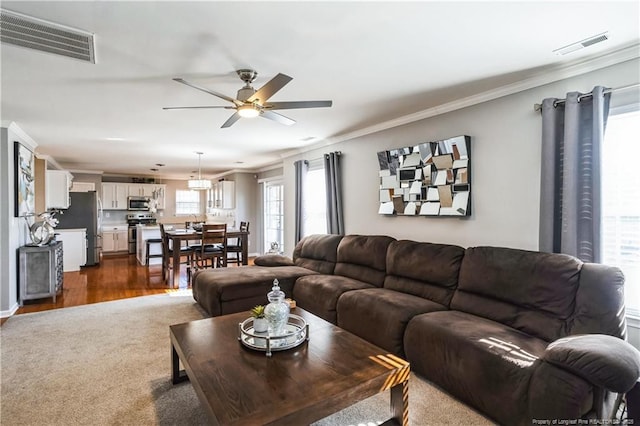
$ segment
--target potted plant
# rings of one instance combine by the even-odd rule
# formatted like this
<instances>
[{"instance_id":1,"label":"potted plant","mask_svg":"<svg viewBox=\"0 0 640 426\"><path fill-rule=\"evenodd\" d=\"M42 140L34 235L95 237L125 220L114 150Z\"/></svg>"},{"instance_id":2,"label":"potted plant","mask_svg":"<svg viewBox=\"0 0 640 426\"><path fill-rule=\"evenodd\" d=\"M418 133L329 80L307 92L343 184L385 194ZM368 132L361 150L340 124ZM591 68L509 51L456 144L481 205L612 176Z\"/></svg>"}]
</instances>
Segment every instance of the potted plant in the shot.
<instances>
[{"instance_id":1,"label":"potted plant","mask_svg":"<svg viewBox=\"0 0 640 426\"><path fill-rule=\"evenodd\" d=\"M265 307L262 305L258 305L251 309L251 314L253 318L253 327L255 332L262 333L268 331L268 323L265 317Z\"/></svg>"}]
</instances>

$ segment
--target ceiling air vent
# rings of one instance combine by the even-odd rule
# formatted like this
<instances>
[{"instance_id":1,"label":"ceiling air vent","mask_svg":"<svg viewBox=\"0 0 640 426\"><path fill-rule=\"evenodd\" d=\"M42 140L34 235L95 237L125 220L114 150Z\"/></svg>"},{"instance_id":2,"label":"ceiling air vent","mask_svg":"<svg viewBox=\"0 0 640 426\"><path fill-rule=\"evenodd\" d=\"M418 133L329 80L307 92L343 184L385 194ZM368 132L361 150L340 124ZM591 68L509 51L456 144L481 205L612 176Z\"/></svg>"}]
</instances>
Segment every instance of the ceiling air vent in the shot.
<instances>
[{"instance_id":1,"label":"ceiling air vent","mask_svg":"<svg viewBox=\"0 0 640 426\"><path fill-rule=\"evenodd\" d=\"M598 43L608 40L608 31L600 34L592 36L588 38L572 44L563 47L555 50L553 52L559 55L564 55L592 45Z\"/></svg>"},{"instance_id":2,"label":"ceiling air vent","mask_svg":"<svg viewBox=\"0 0 640 426\"><path fill-rule=\"evenodd\" d=\"M94 35L90 33L3 9L0 9L0 37L2 42L41 51L78 59L89 62L95 63L95 54Z\"/></svg>"}]
</instances>

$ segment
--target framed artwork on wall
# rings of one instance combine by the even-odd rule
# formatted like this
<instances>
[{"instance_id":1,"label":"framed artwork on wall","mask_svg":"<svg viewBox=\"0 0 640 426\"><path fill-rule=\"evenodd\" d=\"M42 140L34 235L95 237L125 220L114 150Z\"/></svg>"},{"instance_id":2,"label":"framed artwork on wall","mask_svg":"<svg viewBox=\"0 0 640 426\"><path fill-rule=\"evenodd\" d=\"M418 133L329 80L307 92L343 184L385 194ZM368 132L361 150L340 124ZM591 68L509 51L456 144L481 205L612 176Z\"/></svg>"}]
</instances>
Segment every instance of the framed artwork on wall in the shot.
<instances>
[{"instance_id":1,"label":"framed artwork on wall","mask_svg":"<svg viewBox=\"0 0 640 426\"><path fill-rule=\"evenodd\" d=\"M425 142L417 145L378 152L380 204L378 213L384 215L459 217L467 217L471 215L471 179L470 136L463 135L440 141Z\"/></svg>"},{"instance_id":2,"label":"framed artwork on wall","mask_svg":"<svg viewBox=\"0 0 640 426\"><path fill-rule=\"evenodd\" d=\"M35 213L35 180L34 157L33 152L19 142L14 142L14 147L15 193L15 216L20 217Z\"/></svg>"}]
</instances>

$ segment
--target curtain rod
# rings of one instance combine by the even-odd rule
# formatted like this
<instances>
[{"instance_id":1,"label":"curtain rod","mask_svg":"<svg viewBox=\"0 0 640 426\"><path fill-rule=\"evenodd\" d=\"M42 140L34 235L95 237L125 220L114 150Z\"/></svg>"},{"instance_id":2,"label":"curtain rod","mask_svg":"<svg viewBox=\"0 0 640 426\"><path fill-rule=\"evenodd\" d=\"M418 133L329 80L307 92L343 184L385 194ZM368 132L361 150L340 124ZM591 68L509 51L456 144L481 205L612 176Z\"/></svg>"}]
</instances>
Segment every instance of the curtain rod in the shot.
<instances>
[{"instance_id":1,"label":"curtain rod","mask_svg":"<svg viewBox=\"0 0 640 426\"><path fill-rule=\"evenodd\" d=\"M611 93L615 92L629 89L634 88L640 86L640 83L631 84L631 85L610 89L605 89L603 93ZM578 100L592 96L591 92L578 96ZM566 99L559 99L554 102L554 106L561 104L566 102ZM539 111L543 108L541 104L536 103L534 106L534 111Z\"/></svg>"}]
</instances>

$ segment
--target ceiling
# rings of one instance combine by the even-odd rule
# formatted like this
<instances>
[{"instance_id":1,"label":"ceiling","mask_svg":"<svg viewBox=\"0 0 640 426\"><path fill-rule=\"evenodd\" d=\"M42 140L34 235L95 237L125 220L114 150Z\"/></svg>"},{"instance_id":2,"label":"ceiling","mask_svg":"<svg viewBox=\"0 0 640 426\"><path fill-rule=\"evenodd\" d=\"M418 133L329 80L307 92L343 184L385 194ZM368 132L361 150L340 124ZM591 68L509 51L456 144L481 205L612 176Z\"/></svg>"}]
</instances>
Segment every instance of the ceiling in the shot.
<instances>
[{"instance_id":1,"label":"ceiling","mask_svg":"<svg viewBox=\"0 0 640 426\"><path fill-rule=\"evenodd\" d=\"M2 122L15 122L39 144L37 152L50 157L66 169L129 175L153 175L157 163L165 164L158 173L164 177L188 179L198 167L197 151L202 151L202 174L209 177L231 170L257 170L280 161L283 156L312 145L336 141L382 123L548 73L565 66L623 49L637 48L640 38L640 1L534 2L332 2L158 1L122 2L108 1L64 2L2 1L2 8L94 33L96 42L96 65L6 44L1 44ZM166 106L229 105L223 100L171 80L176 76L232 97L243 85L234 70L251 67L259 72L253 87L259 88L279 72L294 78L269 101L333 100L331 108L280 111L298 122L290 127L263 118L242 119L226 130L219 128L233 112L225 109L163 110ZM610 39L562 57L552 52L556 49L608 30Z\"/></svg>"}]
</instances>

